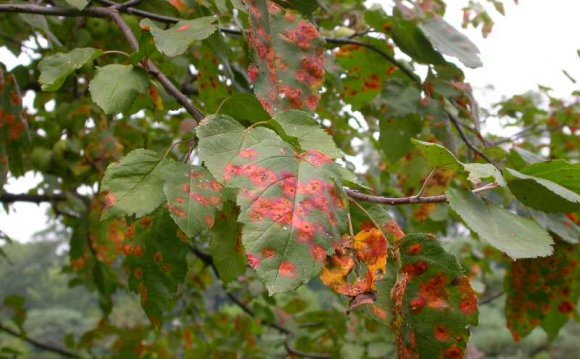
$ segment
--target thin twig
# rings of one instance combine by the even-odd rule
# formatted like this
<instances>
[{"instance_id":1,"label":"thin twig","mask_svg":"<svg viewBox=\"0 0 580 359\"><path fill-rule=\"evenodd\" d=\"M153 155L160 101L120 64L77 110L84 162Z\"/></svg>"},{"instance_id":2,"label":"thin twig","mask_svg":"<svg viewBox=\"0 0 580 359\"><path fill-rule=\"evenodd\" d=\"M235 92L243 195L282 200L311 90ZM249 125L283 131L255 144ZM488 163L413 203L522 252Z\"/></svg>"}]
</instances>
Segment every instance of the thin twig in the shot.
<instances>
[{"instance_id":1,"label":"thin twig","mask_svg":"<svg viewBox=\"0 0 580 359\"><path fill-rule=\"evenodd\" d=\"M426 189L430 180L434 174L437 170L437 168L431 170L425 179L419 191L415 196L415 197L420 198Z\"/></svg>"},{"instance_id":2,"label":"thin twig","mask_svg":"<svg viewBox=\"0 0 580 359\"><path fill-rule=\"evenodd\" d=\"M365 194L351 189L345 188L345 191L350 198L367 202L390 205L400 205L424 203L444 203L448 201L447 196L443 195L424 197L416 197L416 196L397 198L387 197ZM495 189L499 187L499 184L494 183L473 190L472 193L477 194Z\"/></svg>"},{"instance_id":3,"label":"thin twig","mask_svg":"<svg viewBox=\"0 0 580 359\"><path fill-rule=\"evenodd\" d=\"M458 118L454 115L448 112L447 114L452 124L453 124L464 143L474 152L486 161L496 167L498 166L490 159L472 143L467 137L461 126Z\"/></svg>"},{"instance_id":4,"label":"thin twig","mask_svg":"<svg viewBox=\"0 0 580 359\"><path fill-rule=\"evenodd\" d=\"M217 278L220 278L218 270L213 261L213 259L210 255L205 253L194 246L190 246L191 252L205 264L211 267L215 274ZM225 295L243 311L251 317L255 317L255 313L237 297L228 291L224 288ZM292 334L289 330L281 326L276 323L270 322L265 322L264 324L276 330L285 335Z\"/></svg>"},{"instance_id":5,"label":"thin twig","mask_svg":"<svg viewBox=\"0 0 580 359\"><path fill-rule=\"evenodd\" d=\"M32 339L12 329L0 324L0 331L4 332L16 338L20 339L41 350L51 352L62 356L68 358L83 358L79 355L71 352L61 348L44 343L34 339Z\"/></svg>"},{"instance_id":6,"label":"thin twig","mask_svg":"<svg viewBox=\"0 0 580 359\"><path fill-rule=\"evenodd\" d=\"M496 299L504 295L505 293L504 291L500 291L488 297L479 300L478 305L480 306L488 304L492 302Z\"/></svg>"}]
</instances>

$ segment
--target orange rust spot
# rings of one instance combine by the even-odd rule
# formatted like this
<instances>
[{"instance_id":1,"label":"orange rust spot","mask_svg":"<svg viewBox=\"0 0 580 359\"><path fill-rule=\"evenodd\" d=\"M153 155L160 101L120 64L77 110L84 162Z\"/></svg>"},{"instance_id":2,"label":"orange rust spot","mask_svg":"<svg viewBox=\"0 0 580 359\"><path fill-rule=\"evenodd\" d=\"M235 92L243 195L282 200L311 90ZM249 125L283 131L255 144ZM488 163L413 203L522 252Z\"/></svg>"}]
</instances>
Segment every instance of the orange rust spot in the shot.
<instances>
[{"instance_id":1,"label":"orange rust spot","mask_svg":"<svg viewBox=\"0 0 580 359\"><path fill-rule=\"evenodd\" d=\"M141 280L143 276L143 272L141 268L138 267L137 269L136 267L133 273L135 277L137 280Z\"/></svg>"},{"instance_id":2,"label":"orange rust spot","mask_svg":"<svg viewBox=\"0 0 580 359\"><path fill-rule=\"evenodd\" d=\"M151 217L146 216L142 218L141 217L140 224L143 228L147 228L151 225L152 221Z\"/></svg>"},{"instance_id":3,"label":"orange rust spot","mask_svg":"<svg viewBox=\"0 0 580 359\"><path fill-rule=\"evenodd\" d=\"M182 25L176 29L174 30L177 32L183 32L189 30L190 26L186 24L187 25Z\"/></svg>"},{"instance_id":4,"label":"orange rust spot","mask_svg":"<svg viewBox=\"0 0 580 359\"><path fill-rule=\"evenodd\" d=\"M290 262L286 261L285 261L280 264L279 271L280 275L284 277L292 279L293 278L295 278L296 274L296 268L294 264Z\"/></svg>"},{"instance_id":5,"label":"orange rust spot","mask_svg":"<svg viewBox=\"0 0 580 359\"><path fill-rule=\"evenodd\" d=\"M141 245L137 245L133 250L133 255L137 257L139 257L143 256L143 249Z\"/></svg>"},{"instance_id":6,"label":"orange rust spot","mask_svg":"<svg viewBox=\"0 0 580 359\"><path fill-rule=\"evenodd\" d=\"M421 244L417 243L412 245L408 248L407 253L412 256L420 254L423 248Z\"/></svg>"},{"instance_id":7,"label":"orange rust spot","mask_svg":"<svg viewBox=\"0 0 580 359\"><path fill-rule=\"evenodd\" d=\"M437 340L441 342L445 342L449 340L449 332L447 328L442 325L438 325L440 326L436 326L434 331L434 335Z\"/></svg>"},{"instance_id":8,"label":"orange rust spot","mask_svg":"<svg viewBox=\"0 0 580 359\"><path fill-rule=\"evenodd\" d=\"M418 297L414 299L413 299L409 302L409 306L411 313L416 314L420 313L427 303L424 297Z\"/></svg>"},{"instance_id":9,"label":"orange rust spot","mask_svg":"<svg viewBox=\"0 0 580 359\"><path fill-rule=\"evenodd\" d=\"M162 254L159 251L154 254L153 259L156 263L158 263L162 262L163 258Z\"/></svg>"},{"instance_id":10,"label":"orange rust spot","mask_svg":"<svg viewBox=\"0 0 580 359\"><path fill-rule=\"evenodd\" d=\"M463 357L463 353L461 349L456 346L453 346L445 350L442 357L445 359L462 359Z\"/></svg>"},{"instance_id":11,"label":"orange rust spot","mask_svg":"<svg viewBox=\"0 0 580 359\"><path fill-rule=\"evenodd\" d=\"M131 245L127 244L123 246L122 250L125 256L129 256L132 252L133 251L133 247Z\"/></svg>"}]
</instances>

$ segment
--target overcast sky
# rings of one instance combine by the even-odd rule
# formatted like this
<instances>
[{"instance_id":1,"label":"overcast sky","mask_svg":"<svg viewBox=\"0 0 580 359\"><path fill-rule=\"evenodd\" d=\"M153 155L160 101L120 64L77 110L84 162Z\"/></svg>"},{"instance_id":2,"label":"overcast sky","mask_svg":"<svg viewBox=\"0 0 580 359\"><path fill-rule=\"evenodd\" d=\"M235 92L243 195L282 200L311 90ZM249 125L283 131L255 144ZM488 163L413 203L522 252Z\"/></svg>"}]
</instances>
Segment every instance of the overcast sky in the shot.
<instances>
[{"instance_id":1,"label":"overcast sky","mask_svg":"<svg viewBox=\"0 0 580 359\"><path fill-rule=\"evenodd\" d=\"M576 51L580 48L580 22L577 17L580 13L580 0L520 0L517 6L510 0L504 0L506 11L505 18L495 12L494 18L496 23L492 33L484 40L479 30L461 29L479 48L484 66L477 69L465 69L467 79L476 91L476 99L485 107L498 101L503 97L537 89L539 84L552 88L554 96L565 97L580 87L574 84L562 73L563 69L580 82L580 60ZM47 205L39 206L27 203L16 203L8 215L0 208L0 229L17 241L28 241L34 233L45 228ZM462 7L468 0L449 0L446 19L459 29L462 17ZM5 189L9 193L21 193L26 191L36 183L34 175L30 174L26 178L17 180L11 179ZM0 60L11 69L19 62L4 49L0 49Z\"/></svg>"}]
</instances>

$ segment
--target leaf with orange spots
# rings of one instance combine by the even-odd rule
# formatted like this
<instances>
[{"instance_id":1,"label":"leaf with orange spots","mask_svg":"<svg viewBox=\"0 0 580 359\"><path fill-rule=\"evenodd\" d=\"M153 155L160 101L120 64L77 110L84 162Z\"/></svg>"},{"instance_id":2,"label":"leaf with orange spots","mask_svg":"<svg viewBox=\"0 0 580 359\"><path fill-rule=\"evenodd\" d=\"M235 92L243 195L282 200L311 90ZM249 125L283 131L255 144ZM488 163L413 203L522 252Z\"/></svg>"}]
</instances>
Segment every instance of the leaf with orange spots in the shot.
<instances>
[{"instance_id":1,"label":"leaf with orange spots","mask_svg":"<svg viewBox=\"0 0 580 359\"><path fill-rule=\"evenodd\" d=\"M324 81L325 72L324 67L323 46L324 42L317 29L296 12L283 9L271 1L263 0L247 0L251 26L248 32L248 42L253 55L253 61L248 70L248 78L254 85L254 92L266 110L271 114L288 109L302 109L312 111L316 109L320 98L319 91Z\"/></svg>"},{"instance_id":2,"label":"leaf with orange spots","mask_svg":"<svg viewBox=\"0 0 580 359\"><path fill-rule=\"evenodd\" d=\"M512 262L505 278L505 286L507 295L505 313L506 311L507 324L516 342L530 334L534 328L541 326L546 332L551 340L555 339L559 331L575 314L580 291L580 265L580 253L577 245L557 241L553 255L545 258L519 260Z\"/></svg>"},{"instance_id":3,"label":"leaf with orange spots","mask_svg":"<svg viewBox=\"0 0 580 359\"><path fill-rule=\"evenodd\" d=\"M173 57L184 54L193 42L205 39L217 30L217 26L214 24L217 18L212 16L198 18L191 20L184 20L180 21L172 27L166 30L161 29L152 21L148 19L143 19L140 23L141 28L150 31L155 41L155 45L160 52L167 56Z\"/></svg>"},{"instance_id":4,"label":"leaf with orange spots","mask_svg":"<svg viewBox=\"0 0 580 359\"><path fill-rule=\"evenodd\" d=\"M463 358L465 349L469 336L469 326L477 326L478 318L477 298L455 257L447 253L433 237L423 234L412 234L401 238L396 249L400 264L396 283L391 292L392 305L393 317L392 325L397 335L396 341L399 358Z\"/></svg>"},{"instance_id":5,"label":"leaf with orange spots","mask_svg":"<svg viewBox=\"0 0 580 359\"><path fill-rule=\"evenodd\" d=\"M29 143L28 128L22 104L22 99L19 88L14 75L3 72L3 67L0 63L0 188L1 190L9 170L15 176L19 176L24 174L22 155L25 151L25 146Z\"/></svg>"},{"instance_id":6,"label":"leaf with orange spots","mask_svg":"<svg viewBox=\"0 0 580 359\"><path fill-rule=\"evenodd\" d=\"M251 146L255 145L264 140L277 138L276 133L269 129L261 127L247 129L232 117L225 115L212 115L206 117L200 124L197 129L197 135L199 139L198 149L200 158L204 161L205 165L216 179L221 182L223 181L223 175L225 166L233 160L242 151Z\"/></svg>"},{"instance_id":7,"label":"leaf with orange spots","mask_svg":"<svg viewBox=\"0 0 580 359\"><path fill-rule=\"evenodd\" d=\"M109 165L102 180L101 187L102 192L108 192L105 198L106 208L103 214L103 219L119 215L135 215L139 217L152 212L166 200L163 191L163 174L171 161L164 158L159 154L153 151L144 149L138 149L131 152L119 161Z\"/></svg>"},{"instance_id":8,"label":"leaf with orange spots","mask_svg":"<svg viewBox=\"0 0 580 359\"><path fill-rule=\"evenodd\" d=\"M298 153L288 144L279 140L267 140L244 150L225 168L224 177L227 186L238 188L237 204L242 208L238 221L244 224L242 239L250 265L256 270L271 294L292 290L318 274L324 263L327 255L331 255L338 244L346 221L346 199L340 184L341 177L337 166L332 159L317 151Z\"/></svg>"},{"instance_id":9,"label":"leaf with orange spots","mask_svg":"<svg viewBox=\"0 0 580 359\"><path fill-rule=\"evenodd\" d=\"M202 231L213 227L215 219L215 213L222 207L222 185L217 182L205 168L198 166L192 166L180 163L173 163L166 168L164 178L164 192L168 202L167 206L171 216L178 226L190 239Z\"/></svg>"},{"instance_id":10,"label":"leaf with orange spots","mask_svg":"<svg viewBox=\"0 0 580 359\"><path fill-rule=\"evenodd\" d=\"M118 276L116 272L117 268L113 265L121 253L127 227L124 219L112 218L101 221L101 216L105 203L101 195L90 203L88 213L84 212L75 224L71 237L69 256L70 261L69 268L76 277L76 280L86 284L92 291L96 286L99 296L99 305L105 314L109 314L112 310L113 302L112 297L117 288Z\"/></svg>"},{"instance_id":11,"label":"leaf with orange spots","mask_svg":"<svg viewBox=\"0 0 580 359\"><path fill-rule=\"evenodd\" d=\"M246 259L241 239L242 226L237 221L238 212L232 202L227 202L224 206L224 210L218 213L216 217L216 223L210 231L211 240L210 245L210 253L219 274L220 278L224 283L228 283L234 280L246 271Z\"/></svg>"},{"instance_id":12,"label":"leaf with orange spots","mask_svg":"<svg viewBox=\"0 0 580 359\"><path fill-rule=\"evenodd\" d=\"M381 230L373 227L367 227L358 232L352 240L346 239L341 247L337 249L335 255L327 259L326 266L321 270L320 277L324 284L337 293L352 297L356 297L363 294L376 292L376 282L382 279L386 271L388 252L387 254L388 243ZM353 283L349 283L347 279L355 267L362 268L364 263L365 273L359 272Z\"/></svg>"},{"instance_id":13,"label":"leaf with orange spots","mask_svg":"<svg viewBox=\"0 0 580 359\"><path fill-rule=\"evenodd\" d=\"M185 279L187 271L186 257L189 252L188 244L180 239L177 234L178 230L166 209L160 209L151 216L143 217L135 221L129 229L128 237L123 247L123 251L126 256L125 265L128 276L128 283L130 290L140 294L141 304L147 315L155 327L159 328L162 317L163 311L169 310L175 301L178 287Z\"/></svg>"},{"instance_id":14,"label":"leaf with orange spots","mask_svg":"<svg viewBox=\"0 0 580 359\"><path fill-rule=\"evenodd\" d=\"M342 98L347 104L351 104L355 110L360 109L369 103L380 94L383 84L385 78L388 74L391 67L384 59L374 52L364 47L357 45L346 45L333 52L337 62L342 68L347 77L342 80L342 87L341 91ZM393 54L393 50L387 47L385 42L382 40L371 39L365 38L364 41L372 45L389 54Z\"/></svg>"},{"instance_id":15,"label":"leaf with orange spots","mask_svg":"<svg viewBox=\"0 0 580 359\"><path fill-rule=\"evenodd\" d=\"M224 81L220 81L220 77L223 77L218 68L220 64L213 48L204 43L204 44L196 54L197 61L195 65L198 71L196 82L198 87L200 99L205 106L205 112L209 113L213 113L217 111L221 104L228 96L231 91L226 85Z\"/></svg>"}]
</instances>

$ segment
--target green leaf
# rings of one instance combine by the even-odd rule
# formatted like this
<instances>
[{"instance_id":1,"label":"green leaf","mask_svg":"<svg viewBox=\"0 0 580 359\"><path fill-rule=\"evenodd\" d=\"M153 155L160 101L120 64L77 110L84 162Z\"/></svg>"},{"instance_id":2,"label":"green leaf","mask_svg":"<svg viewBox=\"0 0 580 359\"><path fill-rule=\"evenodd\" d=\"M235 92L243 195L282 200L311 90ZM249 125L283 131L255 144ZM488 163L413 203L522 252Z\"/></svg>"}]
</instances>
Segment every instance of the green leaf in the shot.
<instances>
[{"instance_id":1,"label":"green leaf","mask_svg":"<svg viewBox=\"0 0 580 359\"><path fill-rule=\"evenodd\" d=\"M147 315L155 327L159 329L163 311L169 310L175 302L178 287L185 279L187 268L186 258L189 252L189 246L177 236L177 229L166 209L161 209L153 215L141 218L133 224L130 230L134 236L128 240L123 249L126 255L125 265L128 270L128 282L130 290L140 294L141 304Z\"/></svg>"},{"instance_id":2,"label":"green leaf","mask_svg":"<svg viewBox=\"0 0 580 359\"><path fill-rule=\"evenodd\" d=\"M65 0L68 4L78 9L78 10L82 10L87 6L90 1L91 0Z\"/></svg>"},{"instance_id":3,"label":"green leaf","mask_svg":"<svg viewBox=\"0 0 580 359\"><path fill-rule=\"evenodd\" d=\"M421 132L423 124L420 117L416 115L412 115L402 118L386 118L381 120L379 124L380 128L380 136L379 140L384 154L391 164L395 163L405 156L412 147L411 139L419 133Z\"/></svg>"},{"instance_id":4,"label":"green leaf","mask_svg":"<svg viewBox=\"0 0 580 359\"><path fill-rule=\"evenodd\" d=\"M266 140L241 152L226 168L224 177L228 186L239 188L237 203L241 209L238 221L244 224L242 239L250 265L255 269L271 294L293 290L319 273L327 256L334 252L334 246L339 243L346 221L346 198L340 185L340 175L332 159L317 151L309 151L299 154L288 144L279 140Z\"/></svg>"},{"instance_id":5,"label":"green leaf","mask_svg":"<svg viewBox=\"0 0 580 359\"><path fill-rule=\"evenodd\" d=\"M464 35L459 32L444 20L438 17L434 17L419 26L436 49L444 54L455 57L463 63L466 67L473 68L481 67L483 65L479 57L479 49Z\"/></svg>"},{"instance_id":6,"label":"green leaf","mask_svg":"<svg viewBox=\"0 0 580 359\"><path fill-rule=\"evenodd\" d=\"M55 91L59 89L70 74L81 67L85 64L101 55L103 51L93 48L77 48L67 53L59 53L43 58L38 67L40 71L39 83L40 81L43 91Z\"/></svg>"},{"instance_id":7,"label":"green leaf","mask_svg":"<svg viewBox=\"0 0 580 359\"><path fill-rule=\"evenodd\" d=\"M380 96L376 102L379 106L384 106L385 115L391 117L403 117L415 114L419 111L420 92L412 83L398 79L393 79L388 81Z\"/></svg>"},{"instance_id":8,"label":"green leaf","mask_svg":"<svg viewBox=\"0 0 580 359\"><path fill-rule=\"evenodd\" d=\"M547 258L519 260L512 263L505 277L505 285L507 296L505 309L507 324L516 342L531 333L533 329L540 325L547 333L550 340L554 340L558 332L576 312L576 306L580 292L580 268L578 264L580 260L580 254L577 246L558 241L553 255Z\"/></svg>"},{"instance_id":9,"label":"green leaf","mask_svg":"<svg viewBox=\"0 0 580 359\"><path fill-rule=\"evenodd\" d=\"M530 210L530 213L533 219L546 229L560 237L563 240L569 243L575 244L579 242L580 238L580 227L569 218L562 214L546 213L540 211Z\"/></svg>"},{"instance_id":10,"label":"green leaf","mask_svg":"<svg viewBox=\"0 0 580 359\"><path fill-rule=\"evenodd\" d=\"M575 193L580 195L580 163L572 163L562 160L553 160L550 161L532 164L524 168L520 169L520 172L524 174L548 180L566 188Z\"/></svg>"},{"instance_id":11,"label":"green leaf","mask_svg":"<svg viewBox=\"0 0 580 359\"><path fill-rule=\"evenodd\" d=\"M397 281L391 291L393 317L392 326L397 336L397 349L400 358L462 358L470 335L469 326L475 326L478 322L477 298L455 257L445 252L439 243L432 236L423 234L410 234L397 241L397 249L400 256L400 265Z\"/></svg>"},{"instance_id":12,"label":"green leaf","mask_svg":"<svg viewBox=\"0 0 580 359\"><path fill-rule=\"evenodd\" d=\"M529 219L520 217L504 209L482 199L470 192L451 188L447 192L447 196L450 206L479 237L498 249L515 259L524 258L544 257L551 254L553 242L550 236L535 222Z\"/></svg>"},{"instance_id":13,"label":"green leaf","mask_svg":"<svg viewBox=\"0 0 580 359\"><path fill-rule=\"evenodd\" d=\"M486 179L491 178L502 187L506 187L506 182L498 168L488 163L484 164L480 163L468 163L463 165L464 169L469 172L468 179L474 184L479 184L481 181L481 179Z\"/></svg>"},{"instance_id":14,"label":"green leaf","mask_svg":"<svg viewBox=\"0 0 580 359\"><path fill-rule=\"evenodd\" d=\"M238 122L229 116L223 115L212 115L206 117L199 125L196 131L199 139L199 143L198 148L200 157L214 177L221 182L223 181L223 173L225 166L233 160L241 151L266 139L274 139L278 136L272 131L262 127L247 129Z\"/></svg>"},{"instance_id":15,"label":"green leaf","mask_svg":"<svg viewBox=\"0 0 580 359\"><path fill-rule=\"evenodd\" d=\"M107 209L103 216L104 219L116 215L134 215L140 217L154 211L159 205L165 201L165 196L163 192L163 175L167 169L170 162L154 151L142 149L138 149L131 152L119 161L108 166L102 181L101 187L102 191L108 191L107 198Z\"/></svg>"},{"instance_id":16,"label":"green leaf","mask_svg":"<svg viewBox=\"0 0 580 359\"><path fill-rule=\"evenodd\" d=\"M442 168L461 171L463 168L462 164L457 159L448 149L438 144L426 142L414 139L411 139L411 142L418 148L422 155L432 167L438 168Z\"/></svg>"},{"instance_id":17,"label":"green leaf","mask_svg":"<svg viewBox=\"0 0 580 359\"><path fill-rule=\"evenodd\" d=\"M437 47L433 42L429 40L417 25L410 21L400 20L391 17L392 21L391 34L394 41L397 46L414 60L419 63L426 64L444 64L447 62L439 53L433 49L432 43Z\"/></svg>"},{"instance_id":18,"label":"green leaf","mask_svg":"<svg viewBox=\"0 0 580 359\"><path fill-rule=\"evenodd\" d=\"M95 77L89 84L89 88L93 101L102 108L106 114L114 114L123 112L129 109L138 95L145 92L150 84L147 76L143 70L129 65L113 64L98 68Z\"/></svg>"},{"instance_id":19,"label":"green leaf","mask_svg":"<svg viewBox=\"0 0 580 359\"><path fill-rule=\"evenodd\" d=\"M248 42L253 55L253 61L248 70L249 81L254 84L254 92L267 112L271 114L288 109L302 109L312 111L316 109L320 98L319 91L323 84L325 75L323 49L324 41L315 27L298 14L284 10L275 4L264 0L248 2L251 30L248 34Z\"/></svg>"},{"instance_id":20,"label":"green leaf","mask_svg":"<svg viewBox=\"0 0 580 359\"><path fill-rule=\"evenodd\" d=\"M210 243L210 253L221 280L226 284L236 279L246 271L246 258L242 247L241 236L242 226L237 223L238 212L232 203L228 202L224 207L224 210L217 215L215 224L210 231L211 242Z\"/></svg>"},{"instance_id":21,"label":"green leaf","mask_svg":"<svg viewBox=\"0 0 580 359\"><path fill-rule=\"evenodd\" d=\"M303 150L313 150L318 151L332 158L337 158L342 155L336 146L331 136L321 128L320 124L307 113L302 111L293 110L288 111L276 114L273 118L282 128L286 134L297 138Z\"/></svg>"},{"instance_id":22,"label":"green leaf","mask_svg":"<svg viewBox=\"0 0 580 359\"><path fill-rule=\"evenodd\" d=\"M149 19L144 19L140 21L140 26L145 29L149 29L154 38L157 49L165 55L172 57L184 54L190 46L192 42L202 40L207 38L218 29L214 23L218 19L214 16L195 18L194 20L186 20L180 21L172 27L166 30L160 29L154 22Z\"/></svg>"},{"instance_id":23,"label":"green leaf","mask_svg":"<svg viewBox=\"0 0 580 359\"><path fill-rule=\"evenodd\" d=\"M526 175L510 168L505 168L504 172L511 192L524 204L532 208L548 212L557 212L561 213L580 212L580 195L558 184L546 179L538 177ZM568 171L565 175L569 175Z\"/></svg>"},{"instance_id":24,"label":"green leaf","mask_svg":"<svg viewBox=\"0 0 580 359\"><path fill-rule=\"evenodd\" d=\"M222 185L217 182L205 168L198 166L192 166L180 163L172 163L164 168L164 184L163 188L168 202L169 213L178 226L188 237L192 238L203 230L211 228L215 221L215 213L222 207L222 197L221 195Z\"/></svg>"},{"instance_id":25,"label":"green leaf","mask_svg":"<svg viewBox=\"0 0 580 359\"><path fill-rule=\"evenodd\" d=\"M235 93L223 101L219 109L219 114L227 115L240 121L252 123L268 121L271 117L264 109L255 96L244 93Z\"/></svg>"}]
</instances>

